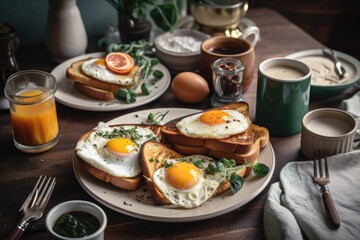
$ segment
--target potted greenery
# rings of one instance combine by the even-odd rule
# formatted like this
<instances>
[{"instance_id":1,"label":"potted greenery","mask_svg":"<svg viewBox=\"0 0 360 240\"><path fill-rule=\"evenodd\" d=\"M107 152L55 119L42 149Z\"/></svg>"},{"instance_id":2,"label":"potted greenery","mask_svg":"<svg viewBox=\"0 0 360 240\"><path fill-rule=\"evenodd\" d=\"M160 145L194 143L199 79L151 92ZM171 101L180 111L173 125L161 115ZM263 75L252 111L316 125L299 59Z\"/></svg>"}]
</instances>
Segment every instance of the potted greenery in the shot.
<instances>
[{"instance_id":1,"label":"potted greenery","mask_svg":"<svg viewBox=\"0 0 360 240\"><path fill-rule=\"evenodd\" d=\"M170 31L175 24L177 20L177 9L175 5L170 3L161 4L157 4L155 0L106 0L118 11L118 26L120 34L121 39L123 43L127 43L143 39L148 40L150 35L151 28L151 24L146 18L146 14L149 7L153 8L150 11L150 16L156 25L165 31Z\"/></svg>"}]
</instances>

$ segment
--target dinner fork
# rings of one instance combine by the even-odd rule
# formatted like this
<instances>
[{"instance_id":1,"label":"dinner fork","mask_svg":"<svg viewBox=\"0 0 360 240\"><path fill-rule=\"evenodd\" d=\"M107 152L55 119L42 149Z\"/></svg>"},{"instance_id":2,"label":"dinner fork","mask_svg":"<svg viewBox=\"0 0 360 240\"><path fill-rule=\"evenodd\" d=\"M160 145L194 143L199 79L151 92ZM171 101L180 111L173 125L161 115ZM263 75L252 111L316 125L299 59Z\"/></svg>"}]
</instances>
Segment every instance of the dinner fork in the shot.
<instances>
[{"instance_id":1,"label":"dinner fork","mask_svg":"<svg viewBox=\"0 0 360 240\"><path fill-rule=\"evenodd\" d=\"M19 211L23 216L16 226L8 236L6 240L12 240L19 239L22 235L30 222L37 220L41 217L46 206L49 200L53 190L56 183L55 178L47 177L41 175L38 180L34 188L28 196Z\"/></svg>"},{"instance_id":2,"label":"dinner fork","mask_svg":"<svg viewBox=\"0 0 360 240\"><path fill-rule=\"evenodd\" d=\"M314 176L314 180L320 187L321 192L322 194L322 198L326 213L327 217L328 218L330 222L332 227L336 229L340 227L340 221L334 204L327 185L328 184L330 183L330 178L329 174L328 163L326 153L324 158L321 158L320 154L320 152L318 156L314 155L315 157L314 161L313 162ZM323 163L321 162L324 162L324 170L323 167ZM319 167L316 166L318 165Z\"/></svg>"}]
</instances>

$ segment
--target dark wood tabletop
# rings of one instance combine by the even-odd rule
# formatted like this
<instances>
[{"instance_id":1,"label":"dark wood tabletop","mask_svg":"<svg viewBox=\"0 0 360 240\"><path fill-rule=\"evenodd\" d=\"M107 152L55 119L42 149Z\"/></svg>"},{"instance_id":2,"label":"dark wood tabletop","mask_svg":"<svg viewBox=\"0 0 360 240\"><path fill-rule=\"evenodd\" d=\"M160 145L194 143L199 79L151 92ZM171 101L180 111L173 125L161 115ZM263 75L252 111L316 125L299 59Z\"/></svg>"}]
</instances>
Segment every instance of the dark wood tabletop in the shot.
<instances>
[{"instance_id":1,"label":"dark wood tabletop","mask_svg":"<svg viewBox=\"0 0 360 240\"><path fill-rule=\"evenodd\" d=\"M99 121L107 121L127 113L146 109L174 107L205 109L210 107L210 98L200 104L184 104L176 99L169 88L164 95L152 102L142 106L127 110L108 112L96 112L73 109L57 102L57 109L60 131L60 141L52 150L39 154L26 154L17 150L13 145L9 111L4 110L0 112L0 144L1 148L0 165L0 239L4 238L19 220L18 210L33 187L35 181L42 174L58 178L56 186L43 217L31 225L28 231L23 235L23 239L50 239L50 235L46 231L44 227L44 221L47 211L56 205L64 201L80 199L93 202L101 206L106 212L108 219L108 223L105 233L106 239L187 239L191 238L202 239L264 239L263 224L263 209L270 184L278 181L280 171L286 163L305 159L300 152L300 134L288 137L270 139L276 157L274 174L268 186L255 199L243 206L229 213L209 219L195 222L175 223L156 222L139 219L122 214L107 207L98 202L85 192L78 182L73 171L72 162L75 145L81 135L95 127ZM269 9L250 9L247 16L255 22L261 31L261 41L255 46L256 58L255 68L262 61L269 58L283 56L299 51L310 49L321 48L322 44L276 12ZM37 69L50 72L57 64L51 61L43 44L34 46L20 46L17 57L20 69ZM360 89L354 87L339 95L324 99L310 99L310 109L322 107L337 107L342 100L351 96ZM254 118L256 98L256 68L253 83L244 95L244 100L248 102L250 106L251 117ZM89 41L88 53L97 51L95 41Z\"/></svg>"}]
</instances>

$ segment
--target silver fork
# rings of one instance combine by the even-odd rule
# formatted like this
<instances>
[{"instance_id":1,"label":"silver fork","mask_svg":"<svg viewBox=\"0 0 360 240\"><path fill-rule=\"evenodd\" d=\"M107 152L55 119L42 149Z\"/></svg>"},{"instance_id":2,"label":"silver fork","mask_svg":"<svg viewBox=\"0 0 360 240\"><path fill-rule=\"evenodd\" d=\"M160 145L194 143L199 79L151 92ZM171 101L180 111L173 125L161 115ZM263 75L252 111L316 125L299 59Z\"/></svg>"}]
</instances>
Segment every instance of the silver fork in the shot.
<instances>
[{"instance_id":1,"label":"silver fork","mask_svg":"<svg viewBox=\"0 0 360 240\"><path fill-rule=\"evenodd\" d=\"M327 217L328 218L330 222L332 227L336 229L340 227L340 220L339 218L335 207L327 185L328 184L330 183L330 178L329 174L328 163L326 153L324 158L321 158L320 153L320 151L318 156L314 155L315 157L313 164L314 174L314 180L320 187L321 192L322 194L322 198L326 213ZM324 162L324 170L323 167L323 160ZM319 165L319 167L316 166Z\"/></svg>"},{"instance_id":2,"label":"silver fork","mask_svg":"<svg viewBox=\"0 0 360 240\"><path fill-rule=\"evenodd\" d=\"M56 183L55 178L47 177L41 175L38 180L34 188L28 196L19 211L23 216L16 226L8 236L6 240L12 240L19 239L22 235L30 222L37 220L41 217L46 206L49 200L53 190Z\"/></svg>"}]
</instances>

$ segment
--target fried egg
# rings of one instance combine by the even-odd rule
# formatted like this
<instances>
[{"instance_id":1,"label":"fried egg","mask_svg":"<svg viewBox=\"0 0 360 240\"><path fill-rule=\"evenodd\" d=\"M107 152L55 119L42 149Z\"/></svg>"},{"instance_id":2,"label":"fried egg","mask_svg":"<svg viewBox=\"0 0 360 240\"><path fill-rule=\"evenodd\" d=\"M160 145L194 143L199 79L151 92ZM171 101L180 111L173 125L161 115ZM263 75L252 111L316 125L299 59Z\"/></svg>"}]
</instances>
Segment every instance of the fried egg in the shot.
<instances>
[{"instance_id":1,"label":"fried egg","mask_svg":"<svg viewBox=\"0 0 360 240\"><path fill-rule=\"evenodd\" d=\"M76 147L76 154L83 160L95 167L111 175L118 177L134 177L141 173L141 169L139 159L139 151L142 144L149 140L158 140L155 134L149 129L136 126L125 126L113 127L101 122L100 122L87 138L79 141Z\"/></svg>"},{"instance_id":2,"label":"fried egg","mask_svg":"<svg viewBox=\"0 0 360 240\"><path fill-rule=\"evenodd\" d=\"M180 207L191 208L199 207L203 203L213 196L219 186L225 178L223 173L219 172L208 174L206 174L206 168L213 159L209 157L200 155L195 155L177 159L170 159L166 160L164 166L156 170L153 176L153 182L157 187L171 203Z\"/></svg>"},{"instance_id":3,"label":"fried egg","mask_svg":"<svg viewBox=\"0 0 360 240\"><path fill-rule=\"evenodd\" d=\"M203 113L196 114L185 118L179 121L176 126L181 133L185 135L190 137L205 138L220 139L229 137L233 135L241 133L248 129L250 124L249 122L243 114L237 111L233 110L211 110Z\"/></svg>"},{"instance_id":4,"label":"fried egg","mask_svg":"<svg viewBox=\"0 0 360 240\"><path fill-rule=\"evenodd\" d=\"M112 72L106 65L105 59L103 58L95 58L87 61L82 64L82 70L85 74L89 76L108 83L126 85L124 86L131 85L133 82L133 76L129 75L123 75Z\"/></svg>"}]
</instances>

